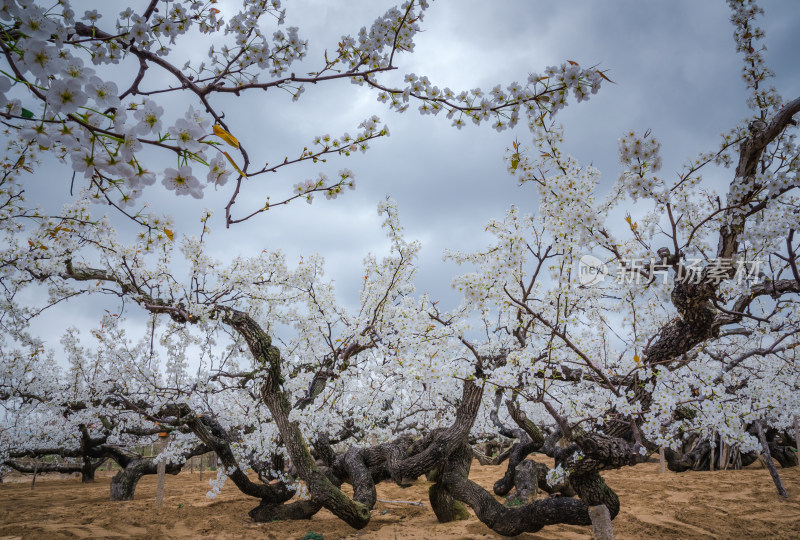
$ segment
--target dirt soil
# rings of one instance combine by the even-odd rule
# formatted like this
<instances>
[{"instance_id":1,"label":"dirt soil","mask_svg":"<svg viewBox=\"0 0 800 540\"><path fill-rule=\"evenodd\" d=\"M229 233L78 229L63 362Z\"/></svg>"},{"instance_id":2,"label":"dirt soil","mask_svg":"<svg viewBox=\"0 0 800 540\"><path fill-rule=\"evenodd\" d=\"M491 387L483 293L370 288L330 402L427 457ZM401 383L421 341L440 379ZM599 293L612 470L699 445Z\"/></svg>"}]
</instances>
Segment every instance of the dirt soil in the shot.
<instances>
[{"instance_id":1,"label":"dirt soil","mask_svg":"<svg viewBox=\"0 0 800 540\"><path fill-rule=\"evenodd\" d=\"M423 502L424 508L395 502L377 502L369 526L357 532L324 510L308 521L253 523L247 514L258 502L240 493L230 481L216 499L206 499L211 474L207 471L201 481L199 471L166 477L166 494L163 509L155 510L156 476L147 476L140 481L134 502L109 502L110 473L100 472L95 484L82 485L79 479L50 475L38 477L33 492L30 488L30 476L8 479L0 487L0 540L23 539L103 538L172 539L219 538L301 539L311 531L324 535L324 539L456 539L501 538L475 518L446 524L438 523L427 501L428 482L423 479L407 489L385 482L377 486L379 499ZM759 538L800 539L800 468L779 469L790 497L787 501L778 495L767 470L757 463L744 470L661 474L659 464L652 462L603 474L607 482L620 496L622 510L613 523L617 539L667 538L672 539L700 538L737 539ZM519 540L591 538L590 527L550 526L536 533L520 534ZM504 466L481 466L475 462L470 477L488 489L503 475ZM543 455L534 458L552 465Z\"/></svg>"}]
</instances>

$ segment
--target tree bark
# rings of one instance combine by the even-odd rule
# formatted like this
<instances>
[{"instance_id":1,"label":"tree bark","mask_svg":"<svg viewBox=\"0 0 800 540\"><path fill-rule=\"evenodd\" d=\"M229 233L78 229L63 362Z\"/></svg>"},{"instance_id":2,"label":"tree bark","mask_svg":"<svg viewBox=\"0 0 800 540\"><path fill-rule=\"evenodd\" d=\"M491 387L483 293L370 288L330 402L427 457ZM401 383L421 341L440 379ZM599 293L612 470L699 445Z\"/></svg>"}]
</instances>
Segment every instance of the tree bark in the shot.
<instances>
[{"instance_id":1,"label":"tree bark","mask_svg":"<svg viewBox=\"0 0 800 540\"><path fill-rule=\"evenodd\" d=\"M582 501L589 507L604 505L610 514L611 519L615 518L618 514L620 509L620 504L619 499L615 492L609 487L597 472L578 475L570 477L570 483L575 490Z\"/></svg>"},{"instance_id":2,"label":"tree bark","mask_svg":"<svg viewBox=\"0 0 800 540\"><path fill-rule=\"evenodd\" d=\"M493 489L494 493L499 496L506 496L515 484L515 476L517 468L529 454L540 449L545 444L545 439L539 428L529 420L517 404L509 400L505 403L511 417L520 428L515 430L509 430L519 441L512 446L507 469L505 475L494 484Z\"/></svg>"},{"instance_id":3,"label":"tree bark","mask_svg":"<svg viewBox=\"0 0 800 540\"><path fill-rule=\"evenodd\" d=\"M157 509L162 507L163 503L166 465L166 461L162 459L159 462L157 468L157 491L156 495L155 506ZM166 437L160 439L159 443L159 454L161 454L166 446L167 442Z\"/></svg>"},{"instance_id":4,"label":"tree bark","mask_svg":"<svg viewBox=\"0 0 800 540\"><path fill-rule=\"evenodd\" d=\"M778 492L783 498L788 498L788 494L786 491L779 474L772 460L769 448L764 432L761 420L756 420L755 424L762 447L762 450L766 465L775 484Z\"/></svg>"},{"instance_id":5,"label":"tree bark","mask_svg":"<svg viewBox=\"0 0 800 540\"><path fill-rule=\"evenodd\" d=\"M668 469L674 472L682 472L690 470L698 471L705 470L710 470L710 462L711 446L709 441L698 439L690 449L689 451L683 453L674 451L669 448L665 448L664 451ZM757 458L754 455L753 460Z\"/></svg>"},{"instance_id":6,"label":"tree bark","mask_svg":"<svg viewBox=\"0 0 800 540\"><path fill-rule=\"evenodd\" d=\"M127 467L121 469L112 479L110 487L110 501L120 501L133 500L137 484L141 477L146 474L147 462L143 461L133 462ZM150 474L156 473L155 466Z\"/></svg>"},{"instance_id":7,"label":"tree bark","mask_svg":"<svg viewBox=\"0 0 800 540\"><path fill-rule=\"evenodd\" d=\"M120 501L133 500L138 483L142 476L157 474L158 468L151 458L142 458L137 460L132 460L112 478L110 489L110 500L115 501ZM180 472L181 466L176 464L170 464L165 467L165 473L175 475Z\"/></svg>"},{"instance_id":8,"label":"tree bark","mask_svg":"<svg viewBox=\"0 0 800 540\"><path fill-rule=\"evenodd\" d=\"M359 490L357 496L362 501L349 499L317 466L297 423L289 420L291 407L288 397L282 390L281 358L279 349L272 345L271 337L246 313L230 309L224 312L223 321L244 338L256 362L262 366L264 373L264 381L261 387L262 400L268 408L279 431L285 447L299 476L306 484L312 501L323 506L354 528L361 529L370 522L370 509L370 491ZM457 410L454 424L449 428L438 430L415 445L409 456L403 459L396 455L391 463L387 460L386 466L393 479L400 484L406 484L442 464L454 449L465 443L480 406L483 389L470 380L464 382L460 405Z\"/></svg>"},{"instance_id":9,"label":"tree bark","mask_svg":"<svg viewBox=\"0 0 800 540\"><path fill-rule=\"evenodd\" d=\"M714 473L714 452L717 448L717 432L712 430L711 435L711 459L708 463L708 470Z\"/></svg>"},{"instance_id":10,"label":"tree bark","mask_svg":"<svg viewBox=\"0 0 800 540\"><path fill-rule=\"evenodd\" d=\"M516 430L519 435L519 441L514 444L509 455L508 465L505 473L503 477L495 482L493 489L494 493L499 496L504 496L508 494L515 485L515 477L517 468L529 454L542 446L538 445L533 442L528 435L521 430Z\"/></svg>"},{"instance_id":11,"label":"tree bark","mask_svg":"<svg viewBox=\"0 0 800 540\"><path fill-rule=\"evenodd\" d=\"M484 466L488 465L495 466L499 465L509 458L513 449L513 445L508 447L497 455L495 456L490 456L486 453L473 447L473 454L480 464Z\"/></svg>"},{"instance_id":12,"label":"tree bark","mask_svg":"<svg viewBox=\"0 0 800 540\"><path fill-rule=\"evenodd\" d=\"M554 493L558 490L551 489L547 483L546 478L549 468L542 463L538 463L531 459L527 459L516 467L515 480L515 491L506 498L506 505L511 507L529 504L535 500L537 494L540 489L548 493Z\"/></svg>"},{"instance_id":13,"label":"tree bark","mask_svg":"<svg viewBox=\"0 0 800 540\"><path fill-rule=\"evenodd\" d=\"M298 501L288 504L275 504L262 500L260 504L255 508L249 511L248 514L255 522L271 522L279 520L290 520L311 519L321 508L320 504L309 501Z\"/></svg>"},{"instance_id":14,"label":"tree bark","mask_svg":"<svg viewBox=\"0 0 800 540\"><path fill-rule=\"evenodd\" d=\"M497 533L507 536L512 536L527 532L535 532L547 525L560 523L586 526L591 525L587 504L579 500L566 497L559 497L537 500L530 504L514 508L507 507L498 502L492 495L467 477L468 464L471 459L471 450L467 444L450 455L448 471L442 474L441 484L450 492L454 499L461 501L470 506L481 521Z\"/></svg>"},{"instance_id":15,"label":"tree bark","mask_svg":"<svg viewBox=\"0 0 800 540\"><path fill-rule=\"evenodd\" d=\"M232 440L231 436L216 419L209 415L191 415L191 419L187 425L192 431L204 444L205 451L213 450L214 460L219 459L224 467L228 476L241 492L252 497L263 499L266 504L280 504L290 499L294 493L282 482L274 484L258 483L251 481L241 468L231 448ZM200 475L203 471L203 457L208 454L202 454L201 459Z\"/></svg>"},{"instance_id":16,"label":"tree bark","mask_svg":"<svg viewBox=\"0 0 800 540\"><path fill-rule=\"evenodd\" d=\"M454 466L459 466L451 461L444 463L441 469L434 471L432 478L435 482L429 489L429 499L433 510L439 522L444 523L451 522L457 520L464 520L469 518L469 513L465 507L459 501L455 500L449 491L441 481L443 475L452 471ZM471 466L471 459L469 463L463 464L465 470L467 475Z\"/></svg>"},{"instance_id":17,"label":"tree bark","mask_svg":"<svg viewBox=\"0 0 800 540\"><path fill-rule=\"evenodd\" d=\"M721 446L720 453L720 457L718 465L718 470L723 470L727 469L729 454L729 445L721 439L720 446Z\"/></svg>"},{"instance_id":18,"label":"tree bark","mask_svg":"<svg viewBox=\"0 0 800 540\"><path fill-rule=\"evenodd\" d=\"M607 507L603 505L589 507L589 512L592 522L592 535L594 540L614 540L613 528L609 511Z\"/></svg>"},{"instance_id":19,"label":"tree bark","mask_svg":"<svg viewBox=\"0 0 800 540\"><path fill-rule=\"evenodd\" d=\"M798 455L791 446L781 445L776 442L770 441L768 439L767 443L770 450L771 457L780 464L781 468L788 468L798 466Z\"/></svg>"},{"instance_id":20,"label":"tree bark","mask_svg":"<svg viewBox=\"0 0 800 540\"><path fill-rule=\"evenodd\" d=\"M120 467L120 471L112 478L110 489L110 501L116 501L133 500L138 481L145 475L157 474L157 467L152 458L146 458L127 449L107 447L104 450L110 458L114 459ZM183 464L169 463L165 465L165 473L175 475L181 471ZM208 450L204 445L199 445L183 454L184 459Z\"/></svg>"},{"instance_id":21,"label":"tree bark","mask_svg":"<svg viewBox=\"0 0 800 540\"><path fill-rule=\"evenodd\" d=\"M85 463L80 464L72 463L40 463L37 459L36 466L37 474L55 472L64 474L83 473L85 465ZM22 473L31 474L34 472L34 467L30 465L26 465L13 460L7 460L3 464ZM105 461L101 459L96 461L92 462L92 473Z\"/></svg>"},{"instance_id":22,"label":"tree bark","mask_svg":"<svg viewBox=\"0 0 800 540\"><path fill-rule=\"evenodd\" d=\"M95 473L96 467L91 466L93 465L90 459L85 455L82 460L81 477L82 483L91 483L95 481ZM98 468L102 461L97 464Z\"/></svg>"}]
</instances>

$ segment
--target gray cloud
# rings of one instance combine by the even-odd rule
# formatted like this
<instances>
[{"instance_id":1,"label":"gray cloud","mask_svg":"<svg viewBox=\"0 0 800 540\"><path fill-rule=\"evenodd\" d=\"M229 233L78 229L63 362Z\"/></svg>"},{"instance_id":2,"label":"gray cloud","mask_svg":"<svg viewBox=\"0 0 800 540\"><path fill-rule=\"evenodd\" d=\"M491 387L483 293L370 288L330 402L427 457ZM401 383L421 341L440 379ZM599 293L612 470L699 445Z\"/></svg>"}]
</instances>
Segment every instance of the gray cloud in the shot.
<instances>
[{"instance_id":1,"label":"gray cloud","mask_svg":"<svg viewBox=\"0 0 800 540\"><path fill-rule=\"evenodd\" d=\"M284 157L296 155L318 134L356 133L358 122L375 113L390 127L391 138L376 141L369 152L349 158L333 158L323 165L293 167L271 177L249 179L236 211L258 207L268 194L275 200L296 182L347 167L356 173L358 189L330 202L319 196L312 206L299 201L225 230L221 216L232 186L208 192L202 203L178 199L162 190L150 191L156 208L172 212L188 234L196 228L197 212L203 206L215 208L211 250L222 259L281 247L293 259L317 251L328 259L328 277L337 281L344 304L357 302L361 260L368 251L386 251L374 205L389 194L396 199L409 237L423 241L418 286L451 306L458 301L448 285L457 268L441 261L443 248L478 249L487 244L484 224L490 217L501 217L511 203L530 213L538 208L534 189L517 186L505 171L502 155L513 139L530 140L525 126L498 134L487 125L455 130L444 117L419 116L413 108L400 116L376 101L376 93L343 81L310 87L297 104L284 93L272 90L239 98L217 98L235 135L245 142L255 163L283 161ZM559 115L566 128L566 149L584 164L592 163L603 172L603 189L618 175L617 140L628 129L651 130L662 142L665 174L678 171L684 160L716 146L718 134L748 115L740 60L735 52L727 6L722 2L675 1L667 3L579 0L554 2L465 0L457 2L435 2L426 16L415 53L398 57L399 70L389 78L398 82L405 71L428 76L435 84L458 90L524 80L529 73L570 59L587 66L599 64L617 84L607 84L588 103L572 103ZM355 33L393 3L363 0L335 3L319 0L289 2L287 24L301 26L301 36L310 40L309 59L294 71L315 69L325 48L332 50L342 33ZM797 31L800 15L793 0L764 0L767 60L777 73L776 86L793 97L800 91L800 70L797 65ZM38 175L69 180L64 168L49 163ZM44 201L47 188L39 182L32 184ZM192 42L193 57L206 48Z\"/></svg>"}]
</instances>

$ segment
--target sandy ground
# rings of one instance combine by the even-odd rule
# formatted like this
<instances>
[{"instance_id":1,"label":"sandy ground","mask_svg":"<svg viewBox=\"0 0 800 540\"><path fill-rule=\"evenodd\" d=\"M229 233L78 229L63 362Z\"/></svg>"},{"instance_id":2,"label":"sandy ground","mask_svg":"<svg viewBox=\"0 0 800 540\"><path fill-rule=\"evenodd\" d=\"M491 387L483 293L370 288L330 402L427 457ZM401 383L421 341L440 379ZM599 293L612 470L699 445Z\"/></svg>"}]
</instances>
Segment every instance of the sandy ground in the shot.
<instances>
[{"instance_id":1,"label":"sandy ground","mask_svg":"<svg viewBox=\"0 0 800 540\"><path fill-rule=\"evenodd\" d=\"M32 492L29 477L0 484L0 539L125 538L149 539L160 538L234 538L301 539L310 531L324 535L325 540L345 538L357 539L456 539L501 538L475 518L446 524L438 523L427 501L428 483L423 479L406 489L385 482L378 486L379 499L422 501L425 507L379 502L373 511L371 523L364 530L354 530L324 510L308 521L254 524L246 514L258 501L243 495L229 481L217 499L207 500L209 472L202 481L198 472L166 477L165 505L159 511L154 508L156 476L147 476L139 484L134 502L112 502L108 501L110 473L102 472L94 484L83 486L77 478L39 477ZM787 501L778 496L767 470L756 464L745 470L661 474L658 463L647 463L635 467L603 473L607 482L619 495L623 509L613 524L618 539L667 538L674 539L697 538L745 539L752 538L800 539L800 468L779 469L790 497ZM533 534L524 534L517 537L524 540L590 538L589 527L553 526ZM480 466L475 462L471 475L472 479L488 488L502 475L503 467Z\"/></svg>"}]
</instances>

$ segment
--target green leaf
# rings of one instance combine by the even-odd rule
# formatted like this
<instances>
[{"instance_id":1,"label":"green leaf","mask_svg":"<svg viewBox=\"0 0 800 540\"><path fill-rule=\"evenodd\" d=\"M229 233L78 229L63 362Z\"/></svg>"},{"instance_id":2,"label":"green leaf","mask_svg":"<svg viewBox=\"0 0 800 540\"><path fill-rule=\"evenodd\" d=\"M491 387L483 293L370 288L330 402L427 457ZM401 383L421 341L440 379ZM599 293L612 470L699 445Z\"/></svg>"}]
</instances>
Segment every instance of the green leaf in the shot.
<instances>
[{"instance_id":1,"label":"green leaf","mask_svg":"<svg viewBox=\"0 0 800 540\"><path fill-rule=\"evenodd\" d=\"M22 108L21 116L26 119L30 119L34 117L34 113L31 111L24 108Z\"/></svg>"}]
</instances>

